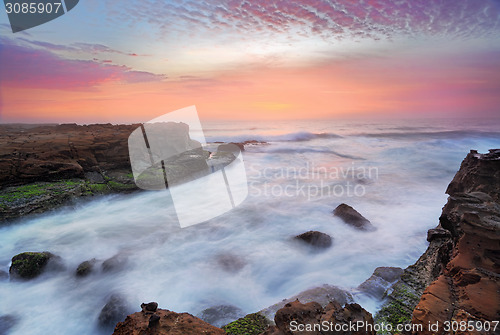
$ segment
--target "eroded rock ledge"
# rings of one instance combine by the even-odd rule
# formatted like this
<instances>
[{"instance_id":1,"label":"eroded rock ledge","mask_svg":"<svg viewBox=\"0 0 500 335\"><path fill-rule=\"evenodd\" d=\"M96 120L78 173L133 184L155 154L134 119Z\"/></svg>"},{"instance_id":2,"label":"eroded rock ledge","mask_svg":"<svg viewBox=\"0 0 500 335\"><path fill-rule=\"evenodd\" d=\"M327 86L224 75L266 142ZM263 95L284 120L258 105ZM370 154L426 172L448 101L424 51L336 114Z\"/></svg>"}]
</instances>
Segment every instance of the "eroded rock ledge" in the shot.
<instances>
[{"instance_id":1,"label":"eroded rock ledge","mask_svg":"<svg viewBox=\"0 0 500 335\"><path fill-rule=\"evenodd\" d=\"M416 263L405 270L400 280L395 284L386 304L376 316L376 322L402 323L409 322L422 325L424 331L417 332L413 334L444 334L445 321L452 322L481 322L499 320L500 314L500 149L495 149L486 154L478 154L476 150L469 153L446 191L450 195L439 219L439 225L428 233L429 247ZM492 330L484 331L459 331L455 334L491 334ZM437 332L428 330L428 323L439 323L440 327Z\"/></svg>"}]
</instances>

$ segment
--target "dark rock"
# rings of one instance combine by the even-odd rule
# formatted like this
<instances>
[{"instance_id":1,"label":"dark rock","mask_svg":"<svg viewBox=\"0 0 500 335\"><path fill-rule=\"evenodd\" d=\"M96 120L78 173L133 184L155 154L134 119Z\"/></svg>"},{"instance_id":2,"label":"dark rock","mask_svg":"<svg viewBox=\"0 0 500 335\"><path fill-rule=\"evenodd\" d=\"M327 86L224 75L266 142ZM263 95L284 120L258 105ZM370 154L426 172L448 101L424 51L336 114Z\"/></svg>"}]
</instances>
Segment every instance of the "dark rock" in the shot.
<instances>
[{"instance_id":1,"label":"dark rock","mask_svg":"<svg viewBox=\"0 0 500 335\"><path fill-rule=\"evenodd\" d=\"M235 255L229 254L225 253L227 254L221 254L216 256L216 261L219 266L220 267L225 271L234 273L240 271L246 264L246 262L241 258Z\"/></svg>"},{"instance_id":2,"label":"dark rock","mask_svg":"<svg viewBox=\"0 0 500 335\"><path fill-rule=\"evenodd\" d=\"M447 238L451 238L451 234L448 230L441 228L437 227L439 228L430 229L428 230L427 235L427 241L430 242L434 240L434 239Z\"/></svg>"},{"instance_id":3,"label":"dark rock","mask_svg":"<svg viewBox=\"0 0 500 335\"><path fill-rule=\"evenodd\" d=\"M11 279L32 279L37 277L43 272L47 270L58 270L63 268L61 258L49 252L25 252L12 257L12 264L9 270Z\"/></svg>"},{"instance_id":4,"label":"dark rock","mask_svg":"<svg viewBox=\"0 0 500 335\"><path fill-rule=\"evenodd\" d=\"M217 151L228 151L234 153L239 154L240 151L244 151L244 144L242 143L237 143L231 142L231 143L219 145Z\"/></svg>"},{"instance_id":5,"label":"dark rock","mask_svg":"<svg viewBox=\"0 0 500 335\"><path fill-rule=\"evenodd\" d=\"M400 278L403 272L403 269L396 267L377 267L371 277L364 282L358 286L358 290L375 298L380 299L384 297L387 290L394 282Z\"/></svg>"},{"instance_id":6,"label":"dark rock","mask_svg":"<svg viewBox=\"0 0 500 335\"><path fill-rule=\"evenodd\" d=\"M358 229L363 230L372 231L376 229L369 220L368 220L353 208L346 204L343 203L337 206L333 212L333 215L338 217L342 219L346 223Z\"/></svg>"},{"instance_id":7,"label":"dark rock","mask_svg":"<svg viewBox=\"0 0 500 335\"><path fill-rule=\"evenodd\" d=\"M98 319L98 323L100 327L107 328L111 328L115 326L119 322L125 319L125 318L129 312L128 306L125 299L120 295L116 294L112 294L102 309L99 315Z\"/></svg>"},{"instance_id":8,"label":"dark rock","mask_svg":"<svg viewBox=\"0 0 500 335\"><path fill-rule=\"evenodd\" d=\"M91 183L96 183L100 184L105 183L105 180L101 173L93 171L91 171L85 173L85 178Z\"/></svg>"},{"instance_id":9,"label":"dark rock","mask_svg":"<svg viewBox=\"0 0 500 335\"><path fill-rule=\"evenodd\" d=\"M106 260L102 263L102 268L103 272L114 272L119 271L124 269L128 260L127 256L123 254L118 254Z\"/></svg>"},{"instance_id":10,"label":"dark rock","mask_svg":"<svg viewBox=\"0 0 500 335\"><path fill-rule=\"evenodd\" d=\"M148 328L152 328L158 325L159 324L160 316L156 314L152 314L150 318L149 319Z\"/></svg>"},{"instance_id":11,"label":"dark rock","mask_svg":"<svg viewBox=\"0 0 500 335\"><path fill-rule=\"evenodd\" d=\"M302 304L297 300L290 303L285 304L285 306L276 312L274 319L277 328L285 334L292 334L290 327L290 322L295 321L300 324L319 324L321 317L323 313L323 308L319 303L313 302Z\"/></svg>"},{"instance_id":12,"label":"dark rock","mask_svg":"<svg viewBox=\"0 0 500 335\"><path fill-rule=\"evenodd\" d=\"M5 335L9 334L11 329L18 323L18 319L16 316L9 314L5 315L1 315L0 318L0 335Z\"/></svg>"},{"instance_id":13,"label":"dark rock","mask_svg":"<svg viewBox=\"0 0 500 335\"><path fill-rule=\"evenodd\" d=\"M356 327L355 331L350 330L337 332L329 332L326 334L345 335L374 335L377 333L373 330L374 322L371 314L365 310L358 304L355 303L351 304L346 304L343 309L337 302L332 302L324 308L324 314L321 319L321 323L327 321L328 324L339 325L343 325L362 324L362 327Z\"/></svg>"},{"instance_id":14,"label":"dark rock","mask_svg":"<svg viewBox=\"0 0 500 335\"><path fill-rule=\"evenodd\" d=\"M329 248L332 244L332 239L328 234L317 231L309 231L307 232L306 232L296 236L295 239L300 240L316 248L325 249L325 248Z\"/></svg>"},{"instance_id":15,"label":"dark rock","mask_svg":"<svg viewBox=\"0 0 500 335\"><path fill-rule=\"evenodd\" d=\"M143 335L147 334L164 335L198 335L202 334L211 335L227 335L222 329L215 327L187 313L176 313L168 310L158 309L153 315L148 312L137 312L127 316L123 322L119 322L115 327L113 335Z\"/></svg>"},{"instance_id":16,"label":"dark rock","mask_svg":"<svg viewBox=\"0 0 500 335\"><path fill-rule=\"evenodd\" d=\"M217 305L219 306L214 306L203 310L200 315L199 318L206 322L215 326L220 327L240 318L244 317L245 315L242 310L235 306L229 305Z\"/></svg>"},{"instance_id":17,"label":"dark rock","mask_svg":"<svg viewBox=\"0 0 500 335\"><path fill-rule=\"evenodd\" d=\"M82 262L77 268L76 271L76 276L79 277L84 277L90 274L93 270L94 266L97 261L95 258L90 260Z\"/></svg>"},{"instance_id":18,"label":"dark rock","mask_svg":"<svg viewBox=\"0 0 500 335\"><path fill-rule=\"evenodd\" d=\"M156 302L150 302L148 303L142 303L141 306L142 312L156 312L156 311L158 307L158 303Z\"/></svg>"}]
</instances>

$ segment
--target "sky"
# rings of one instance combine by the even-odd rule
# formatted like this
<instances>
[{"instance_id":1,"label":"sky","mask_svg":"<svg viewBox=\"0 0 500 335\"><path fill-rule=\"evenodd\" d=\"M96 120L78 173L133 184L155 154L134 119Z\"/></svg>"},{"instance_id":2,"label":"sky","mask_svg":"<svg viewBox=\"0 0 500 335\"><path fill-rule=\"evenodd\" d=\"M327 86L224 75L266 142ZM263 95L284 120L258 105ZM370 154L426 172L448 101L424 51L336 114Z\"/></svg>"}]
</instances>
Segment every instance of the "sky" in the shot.
<instances>
[{"instance_id":1,"label":"sky","mask_svg":"<svg viewBox=\"0 0 500 335\"><path fill-rule=\"evenodd\" d=\"M417 118L446 117L459 118L500 117L500 0L494 0L370 0L352 1L348 0L290 1L277 0L169 1L146 0L116 1L81 0L76 7L57 19L25 31L12 33L6 12L0 13L0 122L38 122L116 123L145 122L160 115L194 104L203 120L260 120L353 118L364 117Z\"/></svg>"}]
</instances>

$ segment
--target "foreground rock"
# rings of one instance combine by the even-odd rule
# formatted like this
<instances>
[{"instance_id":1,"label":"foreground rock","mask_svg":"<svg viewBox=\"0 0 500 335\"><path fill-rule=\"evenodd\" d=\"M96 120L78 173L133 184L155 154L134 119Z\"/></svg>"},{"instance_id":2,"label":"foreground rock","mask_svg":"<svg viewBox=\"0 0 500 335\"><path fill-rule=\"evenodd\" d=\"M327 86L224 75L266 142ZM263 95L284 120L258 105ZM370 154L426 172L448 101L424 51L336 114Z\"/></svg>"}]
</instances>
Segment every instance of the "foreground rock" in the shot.
<instances>
[{"instance_id":1,"label":"foreground rock","mask_svg":"<svg viewBox=\"0 0 500 335\"><path fill-rule=\"evenodd\" d=\"M332 244L332 239L328 234L317 231L310 231L306 232L296 236L295 239L303 242L317 249L324 249L329 248Z\"/></svg>"},{"instance_id":2,"label":"foreground rock","mask_svg":"<svg viewBox=\"0 0 500 335\"><path fill-rule=\"evenodd\" d=\"M49 269L55 270L63 268L61 258L49 252L45 251L46 252L25 252L17 255L12 258L12 264L9 270L11 280L12 279L22 279L27 280L36 278L45 271Z\"/></svg>"},{"instance_id":3,"label":"foreground rock","mask_svg":"<svg viewBox=\"0 0 500 335\"><path fill-rule=\"evenodd\" d=\"M372 316L358 304L346 304L344 308L336 301L332 301L324 308L316 302L312 302L304 304L297 300L287 304L281 309L277 311L274 319L276 326L269 327L262 335L290 335L294 334L315 335L329 334L348 335L375 335L373 328L374 322ZM359 323L364 325L353 329L351 325L355 325Z\"/></svg>"},{"instance_id":4,"label":"foreground rock","mask_svg":"<svg viewBox=\"0 0 500 335\"><path fill-rule=\"evenodd\" d=\"M141 335L146 334L167 335L198 335L202 334L213 335L224 335L227 333L221 329L211 325L187 313L176 313L168 310L160 309L150 310L145 307L152 303L147 304L143 304L142 311L128 315L124 321L117 324L114 331L113 335Z\"/></svg>"},{"instance_id":5,"label":"foreground rock","mask_svg":"<svg viewBox=\"0 0 500 335\"><path fill-rule=\"evenodd\" d=\"M299 300L305 303L314 302L319 303L323 308L332 301L336 301L342 305L353 302L353 297L349 292L336 286L324 284L324 285L306 290L292 297L279 302L267 308L260 311L259 313L271 320L273 319L276 312L287 304Z\"/></svg>"},{"instance_id":6,"label":"foreground rock","mask_svg":"<svg viewBox=\"0 0 500 335\"><path fill-rule=\"evenodd\" d=\"M442 236L441 241L451 240L452 248L447 258L443 258L433 281L425 290L412 315L412 323L426 325L430 322L441 322L454 320L460 322L478 321L484 323L500 320L500 150L494 150L487 154L481 155L473 151L467 156L447 190L450 196L440 218L440 227L449 231L452 238Z\"/></svg>"},{"instance_id":7,"label":"foreground rock","mask_svg":"<svg viewBox=\"0 0 500 335\"><path fill-rule=\"evenodd\" d=\"M450 196L440 218L438 227L428 232L429 247L416 263L405 270L400 280L395 284L387 302L376 316L377 322L388 322L394 325L400 323L410 323L421 326L422 330L413 334L444 334L444 322L479 322L484 325L500 318L500 157L500 150L491 150L489 154L481 155L474 151L468 154L447 190ZM457 334L492 334L491 329L487 331L458 331ZM440 328L436 330L429 330L428 324L439 322Z\"/></svg>"},{"instance_id":8,"label":"foreground rock","mask_svg":"<svg viewBox=\"0 0 500 335\"><path fill-rule=\"evenodd\" d=\"M362 230L371 231L375 230L375 227L371 223L371 222L350 206L344 203L337 206L333 212L333 215L338 217L342 219L346 223L358 229Z\"/></svg>"}]
</instances>

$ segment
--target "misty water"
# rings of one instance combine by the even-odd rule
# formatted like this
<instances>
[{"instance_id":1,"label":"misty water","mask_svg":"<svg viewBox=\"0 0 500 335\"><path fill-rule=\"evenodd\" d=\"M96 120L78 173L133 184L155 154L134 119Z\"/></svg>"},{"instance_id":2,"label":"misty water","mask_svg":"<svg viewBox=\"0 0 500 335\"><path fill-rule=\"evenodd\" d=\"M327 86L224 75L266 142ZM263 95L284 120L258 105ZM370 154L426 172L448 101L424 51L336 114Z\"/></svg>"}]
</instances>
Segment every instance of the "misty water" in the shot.
<instances>
[{"instance_id":1,"label":"misty water","mask_svg":"<svg viewBox=\"0 0 500 335\"><path fill-rule=\"evenodd\" d=\"M245 314L257 311L309 288L327 283L351 290L368 278L377 266L405 267L415 262L427 246L426 231L437 225L441 210L446 201L446 188L471 148L484 152L500 145L499 122L483 122L447 120L370 122L352 121L332 121L203 123L207 141L232 141L259 140L268 144L248 145L243 152L250 195L235 209L209 221L181 229L167 192L147 192L99 197L35 217L27 217L11 225L0 227L0 269L8 272L11 257L24 251L49 251L62 257L66 270L44 274L35 280L23 282L0 280L0 315L14 314L18 321L11 334L81 334L112 333L112 329L98 330L97 321L100 311L112 293L117 293L126 298L132 312L139 311L141 302L158 301L160 308L197 315L205 308L222 304L238 306ZM89 277L77 278L74 271L82 261L94 258L102 261L118 254L127 258L125 269L104 274L99 267ZM332 210L341 203L348 203L370 220L378 230L371 232L357 231L332 215ZM313 252L292 240L293 236L310 230L325 232L334 238L332 247L322 252ZM377 302L362 302L372 313L377 309ZM217 198L219 190L215 187L209 196Z\"/></svg>"}]
</instances>

